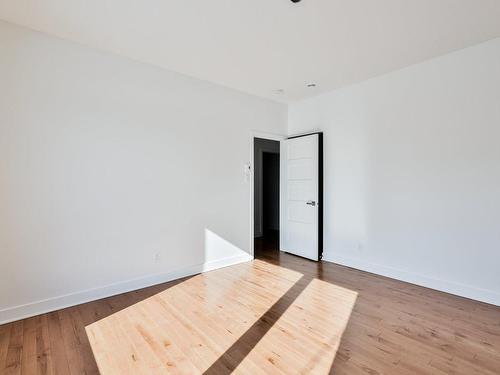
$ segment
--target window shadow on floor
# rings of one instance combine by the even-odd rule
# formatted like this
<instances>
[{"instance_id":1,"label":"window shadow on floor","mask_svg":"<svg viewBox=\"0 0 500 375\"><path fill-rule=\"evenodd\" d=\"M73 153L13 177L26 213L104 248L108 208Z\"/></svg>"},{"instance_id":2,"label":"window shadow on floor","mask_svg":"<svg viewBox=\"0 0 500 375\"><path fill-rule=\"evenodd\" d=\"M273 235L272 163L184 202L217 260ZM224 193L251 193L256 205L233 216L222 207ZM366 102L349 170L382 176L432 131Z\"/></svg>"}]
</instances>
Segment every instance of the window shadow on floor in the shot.
<instances>
[{"instance_id":1,"label":"window shadow on floor","mask_svg":"<svg viewBox=\"0 0 500 375\"><path fill-rule=\"evenodd\" d=\"M305 290L316 280L328 281L324 279L322 262L315 262L302 258L280 253L278 249L277 237L271 236L266 238L256 239L255 248L256 259L257 259L295 271L300 272L303 276L272 306L235 342L203 373L209 375L231 374L238 366L258 344ZM297 373L307 373L322 356L332 356L331 351L320 350L308 360L302 369L297 368ZM335 337L333 343L338 349L341 337ZM350 311L354 308L357 292L350 291L355 295ZM330 373L332 373L334 359L334 355L331 359ZM348 319L346 320L344 330L348 323ZM279 257L285 257L285 262Z\"/></svg>"},{"instance_id":2,"label":"window shadow on floor","mask_svg":"<svg viewBox=\"0 0 500 375\"><path fill-rule=\"evenodd\" d=\"M259 342L297 298L305 289L310 282L302 276L281 298L258 319L226 352L210 367L203 373L209 375L222 375L232 373L236 368Z\"/></svg>"}]
</instances>

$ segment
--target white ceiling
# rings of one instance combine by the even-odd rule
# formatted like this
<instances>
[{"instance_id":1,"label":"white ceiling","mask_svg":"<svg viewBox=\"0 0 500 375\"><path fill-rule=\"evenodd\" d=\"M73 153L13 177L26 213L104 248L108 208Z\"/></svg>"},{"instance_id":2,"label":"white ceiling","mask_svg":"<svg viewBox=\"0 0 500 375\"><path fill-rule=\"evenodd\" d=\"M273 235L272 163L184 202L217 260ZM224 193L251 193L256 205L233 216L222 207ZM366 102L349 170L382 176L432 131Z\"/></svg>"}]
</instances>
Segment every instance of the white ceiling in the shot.
<instances>
[{"instance_id":1,"label":"white ceiling","mask_svg":"<svg viewBox=\"0 0 500 375\"><path fill-rule=\"evenodd\" d=\"M297 4L285 0L0 0L0 19L122 55L253 94L285 102L310 96L360 81L437 56L500 36L500 0L304 0ZM317 82L318 88L306 88L307 82ZM285 89L283 94L274 93L278 89Z\"/></svg>"}]
</instances>

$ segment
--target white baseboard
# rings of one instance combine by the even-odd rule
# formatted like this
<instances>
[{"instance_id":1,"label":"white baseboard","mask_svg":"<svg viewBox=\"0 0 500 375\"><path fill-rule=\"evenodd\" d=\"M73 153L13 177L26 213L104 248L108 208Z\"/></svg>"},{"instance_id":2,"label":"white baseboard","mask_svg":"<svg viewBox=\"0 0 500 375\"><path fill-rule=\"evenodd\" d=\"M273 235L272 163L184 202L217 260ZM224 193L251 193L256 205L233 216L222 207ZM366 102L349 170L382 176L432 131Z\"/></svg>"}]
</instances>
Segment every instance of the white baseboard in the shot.
<instances>
[{"instance_id":1,"label":"white baseboard","mask_svg":"<svg viewBox=\"0 0 500 375\"><path fill-rule=\"evenodd\" d=\"M193 275L249 261L253 259L249 254L243 254L182 268L165 273L148 276L116 283L100 287L77 292L4 309L0 311L0 325L57 310L104 298L136 290Z\"/></svg>"},{"instance_id":2,"label":"white baseboard","mask_svg":"<svg viewBox=\"0 0 500 375\"><path fill-rule=\"evenodd\" d=\"M495 305L500 307L500 293L492 290L483 289L467 285L443 280L399 269L340 255L330 254L325 254L322 260L380 275L444 292L471 299Z\"/></svg>"}]
</instances>

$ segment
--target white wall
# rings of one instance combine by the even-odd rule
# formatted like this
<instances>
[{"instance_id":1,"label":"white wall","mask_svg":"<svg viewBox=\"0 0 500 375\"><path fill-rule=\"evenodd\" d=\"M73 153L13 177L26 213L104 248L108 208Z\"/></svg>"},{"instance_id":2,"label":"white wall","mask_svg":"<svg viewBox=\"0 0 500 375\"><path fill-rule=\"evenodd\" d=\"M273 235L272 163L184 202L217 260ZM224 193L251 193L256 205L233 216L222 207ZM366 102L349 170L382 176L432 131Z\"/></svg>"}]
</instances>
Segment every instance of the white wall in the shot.
<instances>
[{"instance_id":1,"label":"white wall","mask_svg":"<svg viewBox=\"0 0 500 375\"><path fill-rule=\"evenodd\" d=\"M324 131L325 149L325 258L335 262L500 305L500 38L486 43L451 54L346 88L291 105L289 109L289 135L319 128Z\"/></svg>"},{"instance_id":2,"label":"white wall","mask_svg":"<svg viewBox=\"0 0 500 375\"><path fill-rule=\"evenodd\" d=\"M249 259L250 229L249 182L244 182L243 165L249 161L251 152L251 130L278 133L286 133L286 106L57 39L0 22L0 322L159 282L195 272Z\"/></svg>"}]
</instances>

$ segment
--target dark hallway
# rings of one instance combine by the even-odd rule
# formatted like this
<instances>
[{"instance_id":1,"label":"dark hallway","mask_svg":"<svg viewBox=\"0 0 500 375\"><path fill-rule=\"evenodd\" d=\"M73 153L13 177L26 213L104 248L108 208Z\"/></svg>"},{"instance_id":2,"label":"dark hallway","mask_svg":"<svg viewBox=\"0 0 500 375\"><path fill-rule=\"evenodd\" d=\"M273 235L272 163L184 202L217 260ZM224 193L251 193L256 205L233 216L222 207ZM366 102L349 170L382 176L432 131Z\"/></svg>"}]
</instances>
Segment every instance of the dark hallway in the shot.
<instances>
[{"instance_id":1,"label":"dark hallway","mask_svg":"<svg viewBox=\"0 0 500 375\"><path fill-rule=\"evenodd\" d=\"M277 141L256 138L254 144L254 230L255 242L254 249L256 257L264 251L277 251L279 248L279 223L280 209L279 205L280 195L280 143Z\"/></svg>"}]
</instances>

